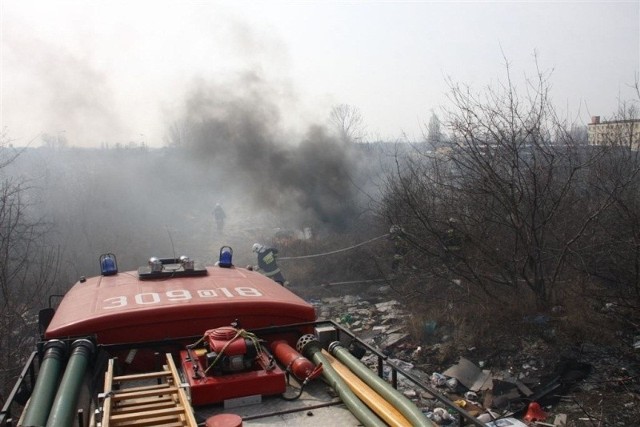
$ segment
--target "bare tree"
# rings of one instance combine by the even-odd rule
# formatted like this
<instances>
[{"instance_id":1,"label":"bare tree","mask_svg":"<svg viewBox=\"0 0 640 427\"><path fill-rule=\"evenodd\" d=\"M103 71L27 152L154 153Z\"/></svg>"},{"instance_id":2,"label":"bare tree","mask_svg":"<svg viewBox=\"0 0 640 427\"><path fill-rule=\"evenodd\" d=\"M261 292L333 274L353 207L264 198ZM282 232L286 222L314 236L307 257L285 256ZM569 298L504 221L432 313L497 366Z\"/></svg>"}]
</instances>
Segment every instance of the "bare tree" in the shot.
<instances>
[{"instance_id":1,"label":"bare tree","mask_svg":"<svg viewBox=\"0 0 640 427\"><path fill-rule=\"evenodd\" d=\"M476 95L467 86L450 83L453 108L447 114L447 126L451 134L450 151L434 155L417 147L412 155L398 161L396 172L387 182L387 198L382 211L390 222L401 225L414 251L429 260L429 269L450 283L471 287L494 299L505 300L519 296L523 301L528 294L539 309L555 302L559 285L573 278L574 270L567 268L571 257L593 226L597 217L613 204L613 192L596 199L584 199L588 191L584 177L601 153L587 151L573 138L568 126L557 116L549 99L549 86L546 75L539 72L522 97L512 82L508 65L506 66L506 83Z\"/></svg>"},{"instance_id":2,"label":"bare tree","mask_svg":"<svg viewBox=\"0 0 640 427\"><path fill-rule=\"evenodd\" d=\"M346 104L340 104L332 107L329 117L329 121L331 125L335 130L343 142L358 142L365 136L364 133L365 130L364 123L361 113L357 107Z\"/></svg>"},{"instance_id":3,"label":"bare tree","mask_svg":"<svg viewBox=\"0 0 640 427\"><path fill-rule=\"evenodd\" d=\"M62 149L67 147L68 143L67 139L63 130L54 135L46 133L41 134L42 146L52 149Z\"/></svg>"},{"instance_id":4,"label":"bare tree","mask_svg":"<svg viewBox=\"0 0 640 427\"><path fill-rule=\"evenodd\" d=\"M435 148L439 147L443 141L443 134L441 128L441 123L439 118L433 111L428 124L426 127L426 133L424 137L428 144Z\"/></svg>"},{"instance_id":5,"label":"bare tree","mask_svg":"<svg viewBox=\"0 0 640 427\"><path fill-rule=\"evenodd\" d=\"M4 133L0 147L0 157L9 160L1 161L0 176L0 355L0 390L4 394L20 372L21 366L20 361L31 351L37 334L36 319L37 310L42 307L47 295L53 286L57 271L58 259L58 250L47 245L46 237L49 230L48 225L36 217L27 197L29 189L21 179L5 175L6 167L16 159L14 151L10 147Z\"/></svg>"},{"instance_id":6,"label":"bare tree","mask_svg":"<svg viewBox=\"0 0 640 427\"><path fill-rule=\"evenodd\" d=\"M189 137L189 126L186 120L175 120L169 127L165 136L165 141L167 146L174 147L184 147L188 143Z\"/></svg>"}]
</instances>

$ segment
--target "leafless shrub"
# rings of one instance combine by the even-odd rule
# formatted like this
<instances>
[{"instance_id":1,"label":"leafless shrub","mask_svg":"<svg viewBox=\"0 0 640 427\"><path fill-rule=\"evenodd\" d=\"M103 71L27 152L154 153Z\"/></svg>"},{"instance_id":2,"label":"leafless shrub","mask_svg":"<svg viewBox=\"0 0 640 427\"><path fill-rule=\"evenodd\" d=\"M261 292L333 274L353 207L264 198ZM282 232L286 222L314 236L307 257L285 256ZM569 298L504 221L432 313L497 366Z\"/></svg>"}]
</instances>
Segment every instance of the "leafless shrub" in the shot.
<instances>
[{"instance_id":1,"label":"leafless shrub","mask_svg":"<svg viewBox=\"0 0 640 427\"><path fill-rule=\"evenodd\" d=\"M23 366L19 363L32 349L37 335L37 310L42 307L47 295L54 284L57 272L58 258L57 248L48 247L46 239L50 226L35 215L28 194L29 188L26 183L18 178L7 176L4 172L6 166L16 159L15 151L9 146L8 138L3 134L0 150L0 212L0 355L0 389L4 396Z\"/></svg>"},{"instance_id":2,"label":"leafless shrub","mask_svg":"<svg viewBox=\"0 0 640 427\"><path fill-rule=\"evenodd\" d=\"M386 222L402 227L401 236L410 248L404 259L414 267L413 274L428 276L427 285L404 281L413 289L424 292L425 303L434 295L471 303L480 311L513 310L516 314L550 309L555 305L569 303L568 284L593 283L593 265L596 260L610 269L623 251L626 266L634 265L640 237L634 233L640 206L634 197L640 193L636 184L637 164L608 147L587 147L583 132L575 132L575 127L558 116L551 102L549 76L541 71L521 91L513 84L508 63L505 82L475 94L470 87L450 82L452 107L444 121L450 134L447 145L434 150L429 144L416 144L408 155L396 157L396 168L387 176L379 212ZM625 272L635 278L635 269L627 268ZM615 245L625 235L625 245ZM637 279L635 285L627 289L637 291ZM601 240L607 234L609 242Z\"/></svg>"}]
</instances>

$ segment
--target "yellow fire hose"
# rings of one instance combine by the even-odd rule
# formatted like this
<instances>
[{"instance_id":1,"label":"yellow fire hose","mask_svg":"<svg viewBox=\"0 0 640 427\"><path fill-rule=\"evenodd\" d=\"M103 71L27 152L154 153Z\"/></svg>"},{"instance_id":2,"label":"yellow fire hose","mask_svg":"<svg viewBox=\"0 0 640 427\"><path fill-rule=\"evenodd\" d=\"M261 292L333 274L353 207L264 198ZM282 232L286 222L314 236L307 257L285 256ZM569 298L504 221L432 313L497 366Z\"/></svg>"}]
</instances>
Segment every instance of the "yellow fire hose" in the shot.
<instances>
[{"instance_id":1,"label":"yellow fire hose","mask_svg":"<svg viewBox=\"0 0 640 427\"><path fill-rule=\"evenodd\" d=\"M354 393L375 413L391 427L411 427L412 425L400 412L357 376L350 369L335 358L325 350L322 350L322 354L330 363L330 364Z\"/></svg>"}]
</instances>

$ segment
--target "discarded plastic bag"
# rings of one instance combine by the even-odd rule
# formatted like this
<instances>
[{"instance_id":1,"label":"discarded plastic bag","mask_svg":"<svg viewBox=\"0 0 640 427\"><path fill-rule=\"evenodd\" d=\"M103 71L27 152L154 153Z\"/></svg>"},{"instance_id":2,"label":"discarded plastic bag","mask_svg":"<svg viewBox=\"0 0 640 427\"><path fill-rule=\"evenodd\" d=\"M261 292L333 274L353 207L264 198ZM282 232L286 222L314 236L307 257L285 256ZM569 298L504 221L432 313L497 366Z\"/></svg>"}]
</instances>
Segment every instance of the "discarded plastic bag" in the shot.
<instances>
[{"instance_id":1,"label":"discarded plastic bag","mask_svg":"<svg viewBox=\"0 0 640 427\"><path fill-rule=\"evenodd\" d=\"M433 385L438 386L442 386L446 385L447 377L439 373L435 372L431 375L431 376L430 380Z\"/></svg>"}]
</instances>

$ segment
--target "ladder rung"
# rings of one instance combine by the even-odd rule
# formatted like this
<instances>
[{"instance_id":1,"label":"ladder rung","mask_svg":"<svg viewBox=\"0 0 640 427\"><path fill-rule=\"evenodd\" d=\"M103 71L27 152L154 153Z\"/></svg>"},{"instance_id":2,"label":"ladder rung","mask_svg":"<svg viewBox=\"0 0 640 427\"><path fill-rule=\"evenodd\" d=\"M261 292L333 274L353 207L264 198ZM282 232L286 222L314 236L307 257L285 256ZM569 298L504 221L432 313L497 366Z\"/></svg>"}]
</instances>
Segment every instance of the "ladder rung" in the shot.
<instances>
[{"instance_id":1,"label":"ladder rung","mask_svg":"<svg viewBox=\"0 0 640 427\"><path fill-rule=\"evenodd\" d=\"M165 416L178 416L184 412L184 408L180 406L176 406L171 408L161 409L146 411L139 411L134 413L118 414L112 414L111 421L146 419L152 417Z\"/></svg>"},{"instance_id":2,"label":"ladder rung","mask_svg":"<svg viewBox=\"0 0 640 427\"><path fill-rule=\"evenodd\" d=\"M112 414L121 414L129 412L167 408L175 407L175 401L171 399L159 401L133 402L123 402L126 404L122 405L120 404L112 409Z\"/></svg>"},{"instance_id":3,"label":"ladder rung","mask_svg":"<svg viewBox=\"0 0 640 427\"><path fill-rule=\"evenodd\" d=\"M114 382L129 381L141 380L157 378L172 376L170 371L159 371L157 372L152 372L137 374L126 375L120 376L115 376L113 379Z\"/></svg>"},{"instance_id":4,"label":"ladder rung","mask_svg":"<svg viewBox=\"0 0 640 427\"><path fill-rule=\"evenodd\" d=\"M141 427L145 426L154 427L180 427L191 426L184 421L176 419L176 417L154 417L154 418L135 420L130 420L118 422L114 422L109 425L116 427L126 427L130 426Z\"/></svg>"},{"instance_id":5,"label":"ladder rung","mask_svg":"<svg viewBox=\"0 0 640 427\"><path fill-rule=\"evenodd\" d=\"M130 387L122 388L118 390L112 390L112 393L128 393L140 391L151 390L160 390L169 388L173 384L165 383L160 384L156 384L147 386L142 386Z\"/></svg>"},{"instance_id":6,"label":"ladder rung","mask_svg":"<svg viewBox=\"0 0 640 427\"><path fill-rule=\"evenodd\" d=\"M171 386L173 387L167 387L156 389L152 389L136 391L130 393L126 391L126 389L121 392L117 392L112 394L112 400L119 401L117 400L129 399L138 397L155 396L162 396L176 394L179 388Z\"/></svg>"}]
</instances>

